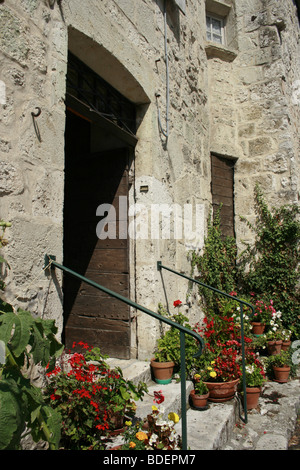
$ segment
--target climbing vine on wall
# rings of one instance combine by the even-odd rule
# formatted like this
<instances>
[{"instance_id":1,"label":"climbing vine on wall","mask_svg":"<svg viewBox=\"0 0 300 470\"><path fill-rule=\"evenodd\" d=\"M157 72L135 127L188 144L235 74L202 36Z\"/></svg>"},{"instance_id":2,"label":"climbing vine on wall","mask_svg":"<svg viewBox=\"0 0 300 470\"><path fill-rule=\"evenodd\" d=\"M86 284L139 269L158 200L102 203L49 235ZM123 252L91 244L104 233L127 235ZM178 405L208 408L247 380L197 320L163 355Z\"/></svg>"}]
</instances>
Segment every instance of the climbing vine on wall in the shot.
<instances>
[{"instance_id":1,"label":"climbing vine on wall","mask_svg":"<svg viewBox=\"0 0 300 470\"><path fill-rule=\"evenodd\" d=\"M256 185L254 193L256 206L256 219L253 225L243 217L241 218L255 234L254 244L246 244L246 248L239 259L240 282L244 290L272 299L277 310L281 310L283 320L286 326L294 325L300 333L299 284L299 253L300 223L298 218L300 210L296 204L285 205L278 208L269 209L260 187Z\"/></svg>"}]
</instances>

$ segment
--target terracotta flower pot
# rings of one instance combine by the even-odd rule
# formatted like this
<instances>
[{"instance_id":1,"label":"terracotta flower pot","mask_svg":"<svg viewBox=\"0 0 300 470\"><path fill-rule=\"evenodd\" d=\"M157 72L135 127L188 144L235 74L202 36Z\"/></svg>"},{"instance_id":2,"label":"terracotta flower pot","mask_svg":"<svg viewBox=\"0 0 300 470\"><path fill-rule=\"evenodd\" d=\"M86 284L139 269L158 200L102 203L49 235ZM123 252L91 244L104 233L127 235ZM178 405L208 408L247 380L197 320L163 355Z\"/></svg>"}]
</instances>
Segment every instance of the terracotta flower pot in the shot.
<instances>
[{"instance_id":1,"label":"terracotta flower pot","mask_svg":"<svg viewBox=\"0 0 300 470\"><path fill-rule=\"evenodd\" d=\"M246 394L247 410L253 409L257 407L258 406L258 402L261 392L261 387L246 387Z\"/></svg>"},{"instance_id":2,"label":"terracotta flower pot","mask_svg":"<svg viewBox=\"0 0 300 470\"><path fill-rule=\"evenodd\" d=\"M264 333L265 328L265 324L258 322L251 322L253 328L252 331L254 335L260 335Z\"/></svg>"},{"instance_id":3,"label":"terracotta flower pot","mask_svg":"<svg viewBox=\"0 0 300 470\"><path fill-rule=\"evenodd\" d=\"M194 389L190 393L190 395L193 407L198 408L203 408L207 406L208 396L209 398L209 393L208 393L204 395L197 395Z\"/></svg>"},{"instance_id":4,"label":"terracotta flower pot","mask_svg":"<svg viewBox=\"0 0 300 470\"><path fill-rule=\"evenodd\" d=\"M270 355L276 355L280 353L282 346L282 340L276 340L272 341L268 341L267 345L268 347L268 351Z\"/></svg>"},{"instance_id":5,"label":"terracotta flower pot","mask_svg":"<svg viewBox=\"0 0 300 470\"><path fill-rule=\"evenodd\" d=\"M275 381L281 383L286 383L288 380L290 371L290 367L289 366L285 366L281 367L273 366L273 369L275 377Z\"/></svg>"},{"instance_id":6,"label":"terracotta flower pot","mask_svg":"<svg viewBox=\"0 0 300 470\"><path fill-rule=\"evenodd\" d=\"M204 382L207 386L209 390L209 396L208 400L214 402L223 402L231 400L234 397L239 379L235 379L235 380L227 382Z\"/></svg>"},{"instance_id":7,"label":"terracotta flower pot","mask_svg":"<svg viewBox=\"0 0 300 470\"><path fill-rule=\"evenodd\" d=\"M282 350L287 351L289 348L291 344L291 341L282 341L281 351Z\"/></svg>"},{"instance_id":8,"label":"terracotta flower pot","mask_svg":"<svg viewBox=\"0 0 300 470\"><path fill-rule=\"evenodd\" d=\"M158 362L154 357L151 361L151 366L153 373L155 382L159 384L166 384L170 383L172 379L173 371L175 364L174 362Z\"/></svg>"}]
</instances>

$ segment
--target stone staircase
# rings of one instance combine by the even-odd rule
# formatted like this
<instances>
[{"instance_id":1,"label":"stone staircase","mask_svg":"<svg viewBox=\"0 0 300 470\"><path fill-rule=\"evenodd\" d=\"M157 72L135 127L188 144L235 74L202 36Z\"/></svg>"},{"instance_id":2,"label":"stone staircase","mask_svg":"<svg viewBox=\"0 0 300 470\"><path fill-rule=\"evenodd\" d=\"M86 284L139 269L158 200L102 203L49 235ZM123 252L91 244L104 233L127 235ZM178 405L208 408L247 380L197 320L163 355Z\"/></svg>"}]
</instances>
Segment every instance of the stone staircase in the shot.
<instances>
[{"instance_id":1,"label":"stone staircase","mask_svg":"<svg viewBox=\"0 0 300 470\"><path fill-rule=\"evenodd\" d=\"M238 416L238 400L235 398L227 403L209 403L208 409L201 411L190 408L188 401L189 393L193 387L192 382L187 381L186 386L187 408L187 442L189 450L215 450L223 448L230 437ZM135 383L142 381L148 384L148 393L142 401L137 402L136 416L141 419L147 416L151 412L151 408L153 404L154 391L161 391L165 399L163 403L166 418L169 412L176 412L180 417L181 413L181 384L174 381L168 385L157 384L152 381L150 366L149 362L145 362L136 360L122 360L109 358L107 361L111 367L119 366L123 372L124 378L131 380ZM181 420L174 426L178 434L181 434ZM113 445L118 444L118 438Z\"/></svg>"}]
</instances>

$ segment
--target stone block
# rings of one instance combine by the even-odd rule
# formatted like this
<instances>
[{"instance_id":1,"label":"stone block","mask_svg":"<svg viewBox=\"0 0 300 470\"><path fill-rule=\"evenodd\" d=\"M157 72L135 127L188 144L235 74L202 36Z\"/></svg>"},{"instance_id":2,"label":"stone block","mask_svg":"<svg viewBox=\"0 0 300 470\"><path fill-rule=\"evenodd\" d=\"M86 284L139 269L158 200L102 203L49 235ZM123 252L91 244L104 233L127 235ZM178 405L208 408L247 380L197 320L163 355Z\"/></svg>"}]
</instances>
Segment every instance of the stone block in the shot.
<instances>
[{"instance_id":1,"label":"stone block","mask_svg":"<svg viewBox=\"0 0 300 470\"><path fill-rule=\"evenodd\" d=\"M0 161L0 194L1 196L13 194L19 194L24 190L24 185L22 175L20 170L15 166L8 162Z\"/></svg>"},{"instance_id":2,"label":"stone block","mask_svg":"<svg viewBox=\"0 0 300 470\"><path fill-rule=\"evenodd\" d=\"M23 21L15 14L8 8L2 7L0 10L0 48L7 54L15 60L21 65L25 67L27 64L27 60L30 47L29 42L27 36L28 27L24 21Z\"/></svg>"},{"instance_id":3,"label":"stone block","mask_svg":"<svg viewBox=\"0 0 300 470\"><path fill-rule=\"evenodd\" d=\"M273 147L273 142L271 138L267 137L258 137L249 141L249 155L252 156L263 155L269 153L270 151Z\"/></svg>"}]
</instances>

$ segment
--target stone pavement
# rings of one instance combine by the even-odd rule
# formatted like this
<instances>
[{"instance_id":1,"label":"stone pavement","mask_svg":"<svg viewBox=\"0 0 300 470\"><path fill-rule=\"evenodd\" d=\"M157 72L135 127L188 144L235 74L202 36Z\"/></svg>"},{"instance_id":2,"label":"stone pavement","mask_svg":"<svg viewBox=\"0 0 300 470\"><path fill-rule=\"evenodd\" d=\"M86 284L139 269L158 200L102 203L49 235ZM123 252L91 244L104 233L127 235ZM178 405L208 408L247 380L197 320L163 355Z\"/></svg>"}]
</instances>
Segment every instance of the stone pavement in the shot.
<instances>
[{"instance_id":1,"label":"stone pavement","mask_svg":"<svg viewBox=\"0 0 300 470\"><path fill-rule=\"evenodd\" d=\"M244 416L242 404L238 396L226 403L209 403L208 410L200 411L189 408L187 412L188 449L193 450L287 450L290 439L295 429L297 421L297 416L300 410L300 374L285 384L274 382L265 382L257 409L248 411L248 423L246 424L239 418ZM132 360L128 361L111 360L111 365L119 365L122 369L125 377L134 380L142 380L149 383L149 394L142 402L138 402L137 411L137 416L144 417L151 411L154 390L161 390L165 398L164 404L166 414L171 411L180 413L180 384L173 382L167 385L158 385L151 382L150 369L149 363ZM187 396L192 387L191 382L187 382ZM181 434L181 421L176 426L176 431Z\"/></svg>"},{"instance_id":2,"label":"stone pavement","mask_svg":"<svg viewBox=\"0 0 300 470\"><path fill-rule=\"evenodd\" d=\"M300 410L300 381L299 377L284 384L273 382L267 382L264 386L262 394L259 400L258 409L248 411L248 424L238 421L234 427L230 437L222 449L227 450L288 450L289 441L293 434L297 423L297 416Z\"/></svg>"}]
</instances>

